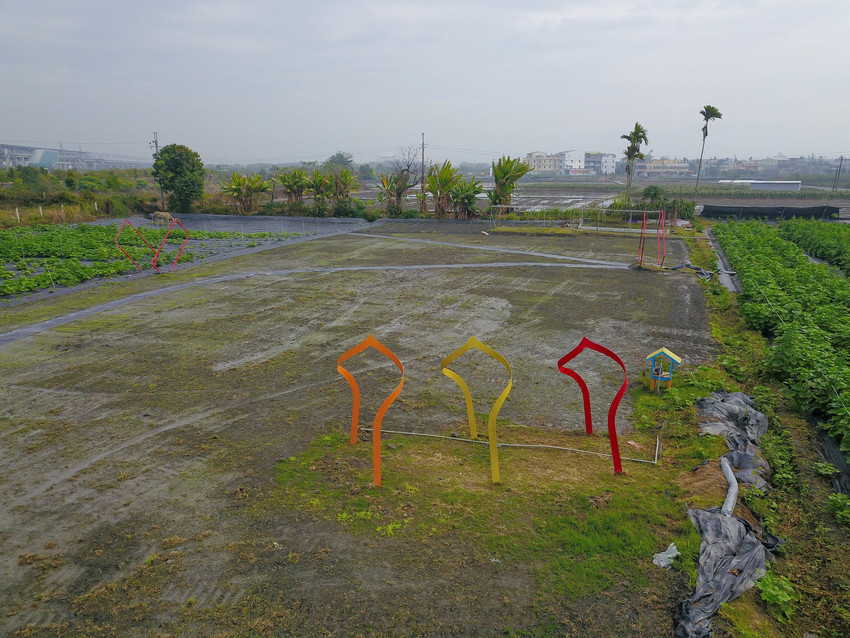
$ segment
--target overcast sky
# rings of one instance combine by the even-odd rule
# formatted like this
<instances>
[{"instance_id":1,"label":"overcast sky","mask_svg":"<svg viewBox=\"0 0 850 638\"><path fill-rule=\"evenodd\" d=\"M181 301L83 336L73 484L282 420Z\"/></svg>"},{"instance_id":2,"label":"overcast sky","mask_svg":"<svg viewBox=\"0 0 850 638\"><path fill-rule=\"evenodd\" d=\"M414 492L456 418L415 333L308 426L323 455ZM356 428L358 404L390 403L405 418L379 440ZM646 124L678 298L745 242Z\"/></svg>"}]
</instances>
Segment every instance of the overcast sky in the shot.
<instances>
[{"instance_id":1,"label":"overcast sky","mask_svg":"<svg viewBox=\"0 0 850 638\"><path fill-rule=\"evenodd\" d=\"M339 149L353 153L358 162L369 162L425 138L429 158L488 162L502 154L523 155L531 151L596 150L621 155L626 144L619 138L639 121L646 129L654 157L699 157L703 105L719 107L724 118L711 124L705 156L850 155L850 0L738 0L687 2L680 0L535 0L420 0L205 1L163 0L0 0L0 142L71 148L141 157L149 155L148 144L157 130L161 145L180 142L199 152L205 163L322 160Z\"/></svg>"}]
</instances>

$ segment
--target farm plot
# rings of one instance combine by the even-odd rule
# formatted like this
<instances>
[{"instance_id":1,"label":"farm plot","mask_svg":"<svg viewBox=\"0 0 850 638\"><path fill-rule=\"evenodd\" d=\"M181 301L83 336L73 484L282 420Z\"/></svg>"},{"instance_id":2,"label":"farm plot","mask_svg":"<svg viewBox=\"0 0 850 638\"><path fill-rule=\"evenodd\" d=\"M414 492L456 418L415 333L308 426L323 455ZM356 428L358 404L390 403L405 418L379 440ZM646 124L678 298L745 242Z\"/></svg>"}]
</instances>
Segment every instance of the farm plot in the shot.
<instances>
[{"instance_id":1,"label":"farm plot","mask_svg":"<svg viewBox=\"0 0 850 638\"><path fill-rule=\"evenodd\" d=\"M371 333L395 352L405 366L405 387L383 423L388 430L467 435L461 394L440 371L440 360L474 335L501 353L513 366L514 388L499 417L500 436L606 451L605 436L584 437L579 389L555 369L555 362L585 336L616 351L626 363L632 385L638 382L646 354L664 345L695 366L714 356L702 293L695 279L684 274L627 268L638 247L634 238L481 236L479 224L392 223L229 260L225 279L222 263L195 267L188 286L101 312L0 346L0 570L1 632L113 634L441 635L564 631L583 635L652 634L669 625L670 613L687 588L683 573L657 571L648 561L672 539L691 534L683 506L670 498L671 481L647 489L659 471L672 478L680 471L675 456L663 456L660 466L633 464L615 478L610 459L535 450L501 451L503 485L490 485L486 447L457 442L384 436L384 489L371 488L370 442L349 446L343 441L351 419L351 390L336 370L336 358ZM367 351L347 363L361 385L363 425L399 380L395 365ZM575 361L592 391L595 428L604 433L605 410L623 380L620 368L585 352ZM469 355L455 368L471 385L480 419L507 383L504 368L491 359ZM655 433L632 431L627 402L618 421L626 454L651 459ZM594 538L575 538L577 520L601 530ZM611 521L605 504L620 503L624 518ZM682 261L685 246L673 240L667 250Z\"/></svg>"},{"instance_id":2,"label":"farm plot","mask_svg":"<svg viewBox=\"0 0 850 638\"><path fill-rule=\"evenodd\" d=\"M785 383L799 404L826 422L825 427L839 441L846 456L850 456L850 410L845 402L850 390L850 286L845 276L839 276L823 264L810 263L802 249L780 235L795 229L823 229L829 232L830 226L793 225L774 228L755 221L714 226L713 231L741 281L742 291L739 297L742 314L754 328L772 336L773 342L766 364L767 372ZM819 236L811 235L813 244Z\"/></svg>"},{"instance_id":3,"label":"farm plot","mask_svg":"<svg viewBox=\"0 0 850 638\"><path fill-rule=\"evenodd\" d=\"M793 219L781 222L778 229L781 237L795 243L810 256L824 260L837 267L846 275L850 275L850 226L842 223L826 223L816 220Z\"/></svg>"},{"instance_id":4,"label":"farm plot","mask_svg":"<svg viewBox=\"0 0 850 638\"><path fill-rule=\"evenodd\" d=\"M286 240L296 236L288 232L275 233L269 232L239 233L215 231L192 231L185 248L180 250L188 235L179 226L169 233L163 228L140 227L136 233L130 225L120 227L116 224L100 225L43 225L0 230L0 298L7 302L16 296L40 290L74 286L97 277L110 277L143 269L151 269L156 250L161 248L156 265L168 268L174 263L189 263L235 250L256 247L260 242ZM121 248L115 244L116 236Z\"/></svg>"}]
</instances>

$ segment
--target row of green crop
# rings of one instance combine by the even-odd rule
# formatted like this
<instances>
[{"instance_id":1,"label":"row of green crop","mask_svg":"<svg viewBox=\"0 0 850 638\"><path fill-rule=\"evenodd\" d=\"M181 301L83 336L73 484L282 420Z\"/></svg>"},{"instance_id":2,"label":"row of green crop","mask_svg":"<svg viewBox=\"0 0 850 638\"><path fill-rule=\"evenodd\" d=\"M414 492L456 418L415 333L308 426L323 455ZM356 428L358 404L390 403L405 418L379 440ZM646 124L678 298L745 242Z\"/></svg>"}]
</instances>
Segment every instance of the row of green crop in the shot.
<instances>
[{"instance_id":1,"label":"row of green crop","mask_svg":"<svg viewBox=\"0 0 850 638\"><path fill-rule=\"evenodd\" d=\"M115 243L118 226L114 224L101 226L80 224L76 225L43 225L0 230L0 296L7 297L59 286L73 286L96 277L108 277L135 271L136 267ZM130 226L125 226L117 239L126 252L144 269L150 268L153 252L145 243L156 250L166 237L166 228L139 228L145 242ZM236 240L281 239L294 236L290 233L255 233L251 234L198 231L192 231L190 238L200 240ZM186 235L182 229L175 229L168 235L167 242L174 248L184 242ZM158 264L170 264L178 254L176 250L162 250ZM179 263L195 261L196 255L187 249L180 256Z\"/></svg>"},{"instance_id":2,"label":"row of green crop","mask_svg":"<svg viewBox=\"0 0 850 638\"><path fill-rule=\"evenodd\" d=\"M826 223L816 220L793 219L779 224L779 236L795 243L810 256L824 260L842 270L845 274L850 275L850 225L838 223Z\"/></svg>"},{"instance_id":3,"label":"row of green crop","mask_svg":"<svg viewBox=\"0 0 850 638\"><path fill-rule=\"evenodd\" d=\"M766 364L766 372L785 383L801 409L808 410L825 420L827 429L841 442L842 450L850 457L850 284L846 278L835 275L827 265L811 263L800 248L779 236L777 228L751 222L714 225L713 230L733 269L737 271L742 290L738 298L742 314L752 326L773 338Z\"/></svg>"},{"instance_id":4,"label":"row of green crop","mask_svg":"<svg viewBox=\"0 0 850 638\"><path fill-rule=\"evenodd\" d=\"M44 258L48 257L75 258L92 261L120 258L123 254L114 242L118 229L117 224L101 225L81 225L41 225L0 230L0 262L16 261L22 258ZM292 233L232 233L217 231L191 231L192 240L270 239L283 239L296 235ZM125 226L117 240L124 247L141 247L145 245L141 237L130 226ZM148 244L156 248L161 244L168 229L143 227L138 230ZM168 235L168 244L181 244L186 238L186 233L181 228L175 228Z\"/></svg>"}]
</instances>

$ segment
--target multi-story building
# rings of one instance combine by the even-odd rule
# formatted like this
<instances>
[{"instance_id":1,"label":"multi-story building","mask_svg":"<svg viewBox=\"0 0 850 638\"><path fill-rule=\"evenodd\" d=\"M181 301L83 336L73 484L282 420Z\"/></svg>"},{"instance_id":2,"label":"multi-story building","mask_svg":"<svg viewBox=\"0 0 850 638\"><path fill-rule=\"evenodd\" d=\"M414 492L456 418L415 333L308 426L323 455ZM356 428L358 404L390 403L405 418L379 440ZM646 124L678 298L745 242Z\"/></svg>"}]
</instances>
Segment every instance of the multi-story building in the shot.
<instances>
[{"instance_id":1,"label":"multi-story building","mask_svg":"<svg viewBox=\"0 0 850 638\"><path fill-rule=\"evenodd\" d=\"M598 152L586 152L584 162L585 168L595 172L591 174L614 174L616 166L617 158L616 154L609 154Z\"/></svg>"},{"instance_id":2,"label":"multi-story building","mask_svg":"<svg viewBox=\"0 0 850 638\"><path fill-rule=\"evenodd\" d=\"M685 160L681 160L661 158L662 159L654 159L636 160L634 163L634 174L647 177L669 177L688 176L690 173L690 163Z\"/></svg>"},{"instance_id":3,"label":"multi-story building","mask_svg":"<svg viewBox=\"0 0 850 638\"><path fill-rule=\"evenodd\" d=\"M558 175L570 175L572 170L581 171L585 170L585 152L574 150L561 151L557 154L558 162Z\"/></svg>"},{"instance_id":4,"label":"multi-story building","mask_svg":"<svg viewBox=\"0 0 850 638\"><path fill-rule=\"evenodd\" d=\"M534 173L538 175L543 174L549 174L553 175L558 174L559 166L559 155L548 154L543 152L538 151L536 152L528 153L525 160L531 167Z\"/></svg>"}]
</instances>

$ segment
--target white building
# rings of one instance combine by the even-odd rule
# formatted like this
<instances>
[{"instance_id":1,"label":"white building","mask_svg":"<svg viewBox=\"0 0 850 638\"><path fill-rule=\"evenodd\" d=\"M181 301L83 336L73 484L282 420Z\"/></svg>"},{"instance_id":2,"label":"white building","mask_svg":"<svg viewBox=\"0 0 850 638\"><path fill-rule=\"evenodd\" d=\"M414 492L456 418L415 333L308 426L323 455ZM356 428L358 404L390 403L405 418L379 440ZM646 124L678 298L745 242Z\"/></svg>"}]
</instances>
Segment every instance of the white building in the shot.
<instances>
[{"instance_id":1,"label":"white building","mask_svg":"<svg viewBox=\"0 0 850 638\"><path fill-rule=\"evenodd\" d=\"M558 167L557 171L558 175L570 175L572 170L583 171L585 168L585 155L584 151L570 150L557 153L558 163Z\"/></svg>"}]
</instances>

